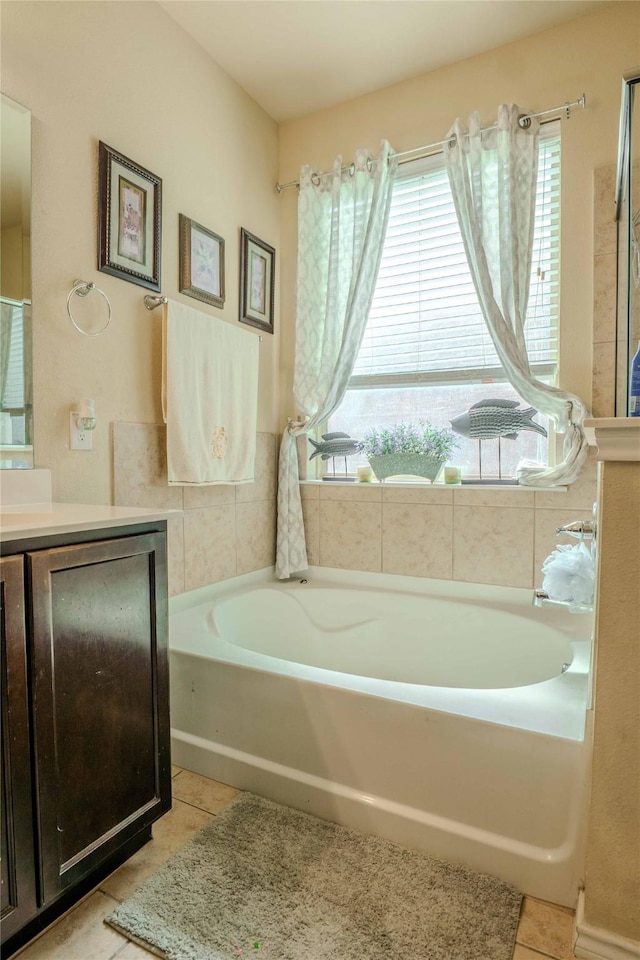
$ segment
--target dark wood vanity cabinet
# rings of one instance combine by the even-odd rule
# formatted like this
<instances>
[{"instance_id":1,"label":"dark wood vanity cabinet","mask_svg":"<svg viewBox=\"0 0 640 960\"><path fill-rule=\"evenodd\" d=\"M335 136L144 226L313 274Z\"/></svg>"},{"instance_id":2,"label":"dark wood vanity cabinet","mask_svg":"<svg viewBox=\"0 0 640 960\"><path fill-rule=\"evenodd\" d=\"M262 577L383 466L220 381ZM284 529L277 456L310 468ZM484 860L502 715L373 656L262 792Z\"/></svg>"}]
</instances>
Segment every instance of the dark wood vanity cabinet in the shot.
<instances>
[{"instance_id":1,"label":"dark wood vanity cabinet","mask_svg":"<svg viewBox=\"0 0 640 960\"><path fill-rule=\"evenodd\" d=\"M23 560L21 556L0 557L1 679L1 748L2 752L1 817L1 918L3 939L15 933L37 914L36 884L33 833L33 803L31 769L31 749L29 733L29 702L27 682L27 659Z\"/></svg>"},{"instance_id":2,"label":"dark wood vanity cabinet","mask_svg":"<svg viewBox=\"0 0 640 960\"><path fill-rule=\"evenodd\" d=\"M10 951L24 943L149 839L151 824L171 806L168 693L166 536L162 524L137 526L135 534L119 527L119 536L103 531L28 544L17 542L3 546L2 571L6 578L2 596L3 703L2 940Z\"/></svg>"}]
</instances>

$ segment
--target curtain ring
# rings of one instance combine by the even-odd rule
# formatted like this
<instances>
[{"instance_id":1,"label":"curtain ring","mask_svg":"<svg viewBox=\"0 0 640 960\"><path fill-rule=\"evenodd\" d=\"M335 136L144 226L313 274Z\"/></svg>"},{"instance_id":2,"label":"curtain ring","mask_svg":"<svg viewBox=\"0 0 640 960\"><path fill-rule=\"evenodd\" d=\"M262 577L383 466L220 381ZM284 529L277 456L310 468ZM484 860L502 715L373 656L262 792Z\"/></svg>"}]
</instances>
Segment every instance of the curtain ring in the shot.
<instances>
[{"instance_id":1,"label":"curtain ring","mask_svg":"<svg viewBox=\"0 0 640 960\"><path fill-rule=\"evenodd\" d=\"M313 173L310 178L312 185L317 186L315 187L320 186L321 182L321 180L320 176L316 173Z\"/></svg>"},{"instance_id":2,"label":"curtain ring","mask_svg":"<svg viewBox=\"0 0 640 960\"><path fill-rule=\"evenodd\" d=\"M531 126L531 117L526 114L520 114L518 117L518 124L521 129L529 129Z\"/></svg>"},{"instance_id":3,"label":"curtain ring","mask_svg":"<svg viewBox=\"0 0 640 960\"><path fill-rule=\"evenodd\" d=\"M352 177L354 176L356 168L355 163L356 162L352 162L349 167L348 170L349 176Z\"/></svg>"}]
</instances>

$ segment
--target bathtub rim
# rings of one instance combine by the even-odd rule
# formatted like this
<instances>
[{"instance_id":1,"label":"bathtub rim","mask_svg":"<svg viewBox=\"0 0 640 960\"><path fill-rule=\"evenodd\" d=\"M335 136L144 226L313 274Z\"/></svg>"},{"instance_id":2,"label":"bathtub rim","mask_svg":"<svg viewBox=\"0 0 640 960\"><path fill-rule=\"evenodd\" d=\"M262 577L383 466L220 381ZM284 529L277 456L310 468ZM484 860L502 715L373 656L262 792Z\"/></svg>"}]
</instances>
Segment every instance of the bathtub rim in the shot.
<instances>
[{"instance_id":1,"label":"bathtub rim","mask_svg":"<svg viewBox=\"0 0 640 960\"><path fill-rule=\"evenodd\" d=\"M436 592L446 599L454 598L463 593L471 599L481 601L485 599L498 601L505 600L527 605L532 604L533 588L527 588L453 580L409 576L387 573L378 573L312 565L305 571L286 579L278 579L275 574L275 567L267 567L214 582L173 596L169 598L169 614L176 613L221 595L234 593L248 586L271 584L290 586L303 580L313 580L336 586L377 589L392 586L399 591L419 595L429 595ZM542 606L537 608L542 620L547 616L553 619L555 608ZM587 623L593 621L593 614L572 614Z\"/></svg>"}]
</instances>

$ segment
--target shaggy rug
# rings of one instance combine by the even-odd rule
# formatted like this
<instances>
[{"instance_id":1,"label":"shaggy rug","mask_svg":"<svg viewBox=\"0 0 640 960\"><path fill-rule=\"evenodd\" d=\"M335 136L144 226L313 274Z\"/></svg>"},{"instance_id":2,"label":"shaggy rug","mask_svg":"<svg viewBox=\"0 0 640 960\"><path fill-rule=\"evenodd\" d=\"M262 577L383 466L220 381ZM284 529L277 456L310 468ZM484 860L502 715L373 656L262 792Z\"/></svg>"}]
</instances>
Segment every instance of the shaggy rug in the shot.
<instances>
[{"instance_id":1,"label":"shaggy rug","mask_svg":"<svg viewBox=\"0 0 640 960\"><path fill-rule=\"evenodd\" d=\"M135 941L169 960L424 960L512 960L522 895L503 881L411 851L374 836L364 835L243 792L108 917L106 922Z\"/></svg>"}]
</instances>

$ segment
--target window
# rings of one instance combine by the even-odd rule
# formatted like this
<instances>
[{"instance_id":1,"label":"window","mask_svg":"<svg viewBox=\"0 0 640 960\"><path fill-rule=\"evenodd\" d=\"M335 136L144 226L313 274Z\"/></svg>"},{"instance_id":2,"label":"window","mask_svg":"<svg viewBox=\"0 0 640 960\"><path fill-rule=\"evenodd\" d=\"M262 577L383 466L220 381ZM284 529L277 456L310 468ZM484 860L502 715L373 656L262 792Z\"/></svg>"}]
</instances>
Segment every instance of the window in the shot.
<instances>
[{"instance_id":1,"label":"window","mask_svg":"<svg viewBox=\"0 0 640 960\"><path fill-rule=\"evenodd\" d=\"M481 313L467 264L443 159L443 154L402 165L395 183L383 255L368 324L346 396L328 424L329 431L341 430L358 439L372 426L386 426L404 420L427 419L442 426L483 398L520 399L504 376ZM560 210L560 142L558 121L544 125L541 133L531 283L526 326L526 340L532 370L539 379L554 383L557 369ZM549 439L527 430L514 439L491 440L479 442L462 438L455 459L467 477L513 477L518 460L524 457L548 464L551 446ZM355 456L349 460L350 471L360 462ZM548 428L546 418L537 414L536 421Z\"/></svg>"},{"instance_id":2,"label":"window","mask_svg":"<svg viewBox=\"0 0 640 960\"><path fill-rule=\"evenodd\" d=\"M0 353L2 357L0 406L3 412L11 413L12 422L19 437L25 436L25 423L30 411L30 405L27 400L27 373L25 369L25 341L29 334L30 305L28 301L16 301L2 297L0 304L0 322L1 332Z\"/></svg>"}]
</instances>

